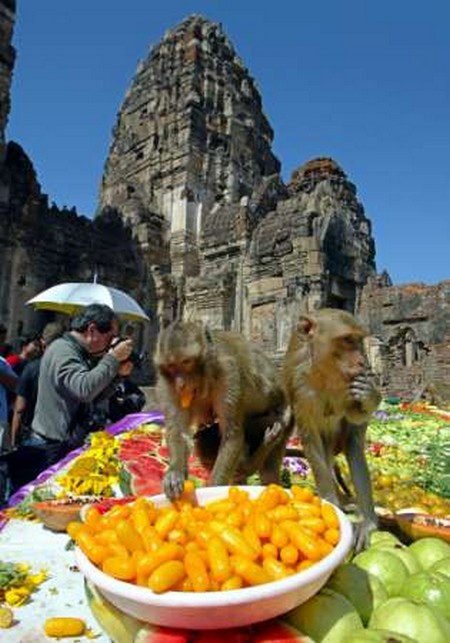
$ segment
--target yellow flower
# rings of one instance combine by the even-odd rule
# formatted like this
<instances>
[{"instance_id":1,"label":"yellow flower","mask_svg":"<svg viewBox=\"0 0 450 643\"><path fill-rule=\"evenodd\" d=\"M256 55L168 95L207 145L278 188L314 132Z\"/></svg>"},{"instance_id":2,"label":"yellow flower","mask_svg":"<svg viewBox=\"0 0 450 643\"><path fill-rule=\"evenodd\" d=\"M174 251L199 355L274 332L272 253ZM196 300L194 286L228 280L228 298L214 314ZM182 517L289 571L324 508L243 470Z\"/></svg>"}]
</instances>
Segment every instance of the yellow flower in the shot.
<instances>
[{"instance_id":1,"label":"yellow flower","mask_svg":"<svg viewBox=\"0 0 450 643\"><path fill-rule=\"evenodd\" d=\"M26 602L29 596L35 589L35 588L48 578L48 573L46 569L43 569L38 572L33 574L29 574L30 566L29 564L22 562L10 564L8 563L1 563L4 569L8 570L10 577L0 590L0 602L5 602L11 606L19 606Z\"/></svg>"},{"instance_id":2,"label":"yellow flower","mask_svg":"<svg viewBox=\"0 0 450 643\"><path fill-rule=\"evenodd\" d=\"M44 569L39 572L35 574L33 574L27 577L26 581L27 585L31 586L33 588L39 585L46 580L47 580L48 576L48 572Z\"/></svg>"},{"instance_id":3,"label":"yellow flower","mask_svg":"<svg viewBox=\"0 0 450 643\"><path fill-rule=\"evenodd\" d=\"M89 448L75 459L65 474L60 475L57 479L58 484L67 492L77 495L112 495L112 485L117 484L120 465L116 456L119 445L113 436L105 432L97 432L91 436L91 444Z\"/></svg>"},{"instance_id":4,"label":"yellow flower","mask_svg":"<svg viewBox=\"0 0 450 643\"><path fill-rule=\"evenodd\" d=\"M86 628L84 635L87 639L91 640L95 640L102 634L94 632L91 628Z\"/></svg>"},{"instance_id":5,"label":"yellow flower","mask_svg":"<svg viewBox=\"0 0 450 643\"><path fill-rule=\"evenodd\" d=\"M5 590L5 599L6 603L10 606L16 607L21 605L26 602L30 594L30 590L24 586L19 587L15 587Z\"/></svg>"},{"instance_id":6,"label":"yellow flower","mask_svg":"<svg viewBox=\"0 0 450 643\"><path fill-rule=\"evenodd\" d=\"M98 431L91 434L91 448L102 447L106 446L108 444L115 443L115 438L108 433L104 431Z\"/></svg>"}]
</instances>

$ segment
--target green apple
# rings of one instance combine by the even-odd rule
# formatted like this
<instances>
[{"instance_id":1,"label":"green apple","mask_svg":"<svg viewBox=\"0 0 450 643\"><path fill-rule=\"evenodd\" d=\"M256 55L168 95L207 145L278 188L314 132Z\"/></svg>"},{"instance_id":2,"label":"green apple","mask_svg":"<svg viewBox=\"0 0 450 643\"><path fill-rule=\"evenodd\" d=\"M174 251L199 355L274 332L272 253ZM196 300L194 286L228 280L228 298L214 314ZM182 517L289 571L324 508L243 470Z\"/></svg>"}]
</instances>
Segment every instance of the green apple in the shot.
<instances>
[{"instance_id":1,"label":"green apple","mask_svg":"<svg viewBox=\"0 0 450 643\"><path fill-rule=\"evenodd\" d=\"M380 629L370 629L360 630L349 636L346 643L421 643L416 639L414 639L406 635L397 633L390 630Z\"/></svg>"},{"instance_id":2,"label":"green apple","mask_svg":"<svg viewBox=\"0 0 450 643\"><path fill-rule=\"evenodd\" d=\"M314 640L323 643L347 643L349 635L355 631L363 629L363 624L357 612L351 603L343 595L325 588L301 605L284 615L283 619Z\"/></svg>"},{"instance_id":3,"label":"green apple","mask_svg":"<svg viewBox=\"0 0 450 643\"><path fill-rule=\"evenodd\" d=\"M350 601L358 612L364 625L367 624L374 608L389 598L387 592L382 582L374 575L352 563L346 563L338 567L327 582L326 587L335 591L342 595Z\"/></svg>"},{"instance_id":4,"label":"green apple","mask_svg":"<svg viewBox=\"0 0 450 643\"><path fill-rule=\"evenodd\" d=\"M435 608L441 612L447 619L450 619L450 579L438 572L424 571L411 575L404 583L400 593L402 597L417 601L422 602Z\"/></svg>"},{"instance_id":5,"label":"green apple","mask_svg":"<svg viewBox=\"0 0 450 643\"><path fill-rule=\"evenodd\" d=\"M407 567L398 556L388 550L379 548L371 548L354 557L352 562L359 567L374 575L381 581L390 597L398 594L404 582L409 574Z\"/></svg>"},{"instance_id":6,"label":"green apple","mask_svg":"<svg viewBox=\"0 0 450 643\"><path fill-rule=\"evenodd\" d=\"M435 609L427 605L401 597L395 597L388 600L373 611L369 624L370 629L384 628L408 636L422 643L448 643L450 639L450 623Z\"/></svg>"},{"instance_id":7,"label":"green apple","mask_svg":"<svg viewBox=\"0 0 450 643\"><path fill-rule=\"evenodd\" d=\"M420 562L409 549L409 548L399 543L398 545L383 545L381 542L378 548L386 550L395 555L404 563L408 570L409 574L414 574L421 571L423 569Z\"/></svg>"},{"instance_id":8,"label":"green apple","mask_svg":"<svg viewBox=\"0 0 450 643\"><path fill-rule=\"evenodd\" d=\"M450 555L449 557L441 559L432 564L432 566L428 569L431 571L436 571L445 575L446 576L450 578Z\"/></svg>"},{"instance_id":9,"label":"green apple","mask_svg":"<svg viewBox=\"0 0 450 643\"><path fill-rule=\"evenodd\" d=\"M369 543L371 548L376 547L390 543L393 545L400 544L399 539L395 535L388 531L376 530L371 533Z\"/></svg>"},{"instance_id":10,"label":"green apple","mask_svg":"<svg viewBox=\"0 0 450 643\"><path fill-rule=\"evenodd\" d=\"M440 538L434 537L426 537L413 542L409 547L409 549L419 561L424 569L428 569L436 562L444 558L450 557L450 545Z\"/></svg>"}]
</instances>

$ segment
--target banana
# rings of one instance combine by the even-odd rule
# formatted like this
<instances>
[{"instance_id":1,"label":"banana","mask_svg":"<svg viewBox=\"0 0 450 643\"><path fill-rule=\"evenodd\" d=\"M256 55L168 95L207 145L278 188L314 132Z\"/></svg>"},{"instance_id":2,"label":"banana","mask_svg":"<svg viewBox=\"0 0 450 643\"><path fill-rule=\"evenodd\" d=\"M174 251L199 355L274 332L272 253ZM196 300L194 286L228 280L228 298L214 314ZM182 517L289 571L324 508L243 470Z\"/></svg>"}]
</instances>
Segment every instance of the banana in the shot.
<instances>
[{"instance_id":1,"label":"banana","mask_svg":"<svg viewBox=\"0 0 450 643\"><path fill-rule=\"evenodd\" d=\"M85 592L89 606L95 618L102 629L111 639L113 643L133 643L136 635L147 624L122 612L101 595L94 585L85 579Z\"/></svg>"}]
</instances>

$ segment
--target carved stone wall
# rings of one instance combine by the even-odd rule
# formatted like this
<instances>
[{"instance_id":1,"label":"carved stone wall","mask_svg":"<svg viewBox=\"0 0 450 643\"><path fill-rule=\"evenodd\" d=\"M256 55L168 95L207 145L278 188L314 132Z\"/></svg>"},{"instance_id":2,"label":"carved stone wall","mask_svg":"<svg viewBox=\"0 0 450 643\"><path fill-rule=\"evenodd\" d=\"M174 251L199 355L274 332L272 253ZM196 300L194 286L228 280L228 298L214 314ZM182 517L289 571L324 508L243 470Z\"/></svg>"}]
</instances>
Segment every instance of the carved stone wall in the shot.
<instances>
[{"instance_id":1,"label":"carved stone wall","mask_svg":"<svg viewBox=\"0 0 450 643\"><path fill-rule=\"evenodd\" d=\"M325 305L357 312L373 331L368 343L371 360L387 392L405 394L426 383L438 384L443 392L449 379L450 350L449 281L431 288L421 285L393 287L387 275L376 275L375 246L370 225L354 186L336 161L327 157L310 160L297 168L287 186L280 177L280 164L271 150L273 131L264 113L258 88L219 25L193 15L168 32L139 66L119 112L103 176L97 216L93 222L73 211L49 207L31 162L18 144L5 141L14 53L11 42L16 3L0 1L0 321L7 324L10 336L42 326L45 319L24 306L25 301L41 290L60 281L89 281L96 272L99 280L130 292L151 314L152 320L141 339L150 355L158 328L178 317L197 317L214 327L240 330L261 343L276 361L282 358L292 326L299 314Z\"/></svg>"},{"instance_id":2,"label":"carved stone wall","mask_svg":"<svg viewBox=\"0 0 450 643\"><path fill-rule=\"evenodd\" d=\"M254 329L263 325L261 319L266 318L265 324L272 329L272 350L281 357L286 347L290 327L300 313L320 307L329 306L355 311L363 287L370 275L375 274L375 252L370 223L356 197L356 190L340 167L331 159L324 158L311 161L295 171L287 188L287 195L280 198L275 209L267 214L257 225L252 236L245 262L245 280L248 284L247 318L246 331L256 336Z\"/></svg>"},{"instance_id":3,"label":"carved stone wall","mask_svg":"<svg viewBox=\"0 0 450 643\"><path fill-rule=\"evenodd\" d=\"M359 315L371 330L369 354L380 375L384 389L388 393L402 396L420 393L422 389L430 388L437 399L450 399L450 281L445 281L434 286L429 286L422 284L409 284L401 286L392 286L386 278L379 277L370 280L364 289L359 309Z\"/></svg>"},{"instance_id":4,"label":"carved stone wall","mask_svg":"<svg viewBox=\"0 0 450 643\"><path fill-rule=\"evenodd\" d=\"M105 208L102 214L93 221L70 210L49 206L47 195L43 194L32 163L21 147L13 142L5 143L5 131L10 105L10 89L14 58L11 42L15 15L15 2L0 2L0 321L7 325L9 338L13 340L24 331L38 331L53 314L48 312L36 312L24 305L27 300L45 288L64 281L91 281L96 273L99 281L125 289L133 295L150 311L156 308L157 297L153 277L143 259L144 252L150 261L159 262L163 237L166 233L166 225L162 216L149 212L143 214L142 223L133 230L113 208ZM155 330L151 325L142 338L148 345Z\"/></svg>"},{"instance_id":5,"label":"carved stone wall","mask_svg":"<svg viewBox=\"0 0 450 643\"><path fill-rule=\"evenodd\" d=\"M133 241L131 232L112 209L93 221L67 210L60 210L54 206L49 207L46 195L42 195L32 164L19 145L9 142L7 148L3 171L10 197L8 207L4 207L0 217L0 319L8 324L11 335L15 336L25 329L34 330L42 325L43 313L37 314L23 304L38 292L56 283L66 281L91 281L96 273L99 281L125 288L150 307L155 303L156 295L148 290L144 292L142 285L149 282L139 246Z\"/></svg>"},{"instance_id":6,"label":"carved stone wall","mask_svg":"<svg viewBox=\"0 0 450 643\"><path fill-rule=\"evenodd\" d=\"M181 296L173 310L204 319L214 326L239 329L256 337L269 316L274 315L271 332L265 331L264 342L272 354L284 349L290 319L297 313L299 306L312 308L325 303L354 310L362 286L375 269L370 223L356 197L356 190L337 163L330 159L312 160L294 173L290 186L282 185L279 163L271 151L273 132L263 112L261 98L254 82L219 25L193 15L168 32L139 67L119 113L102 183L100 207L114 206L133 227L142 226L145 214L151 207L165 218L169 229L168 255L161 259L173 278L168 290Z\"/></svg>"},{"instance_id":7,"label":"carved stone wall","mask_svg":"<svg viewBox=\"0 0 450 643\"><path fill-rule=\"evenodd\" d=\"M15 0L0 0L0 207L7 202L9 197L2 172L2 168L6 151L5 132L11 105L10 96L10 90L16 51L12 45L12 38L15 19Z\"/></svg>"},{"instance_id":8,"label":"carved stone wall","mask_svg":"<svg viewBox=\"0 0 450 643\"><path fill-rule=\"evenodd\" d=\"M199 272L199 239L202 229L217 203L232 204L238 202L240 197L250 194L261 177L279 171L279 163L270 150L273 132L261 109L261 99L253 81L219 25L198 16L191 16L166 34L163 39L140 65L119 113L102 183L101 206L112 205L120 210L125 218L133 223L140 221L139 211L129 205L131 199L137 201L143 210L152 209L162 214L169 224L171 273L176 276L196 276Z\"/></svg>"}]
</instances>

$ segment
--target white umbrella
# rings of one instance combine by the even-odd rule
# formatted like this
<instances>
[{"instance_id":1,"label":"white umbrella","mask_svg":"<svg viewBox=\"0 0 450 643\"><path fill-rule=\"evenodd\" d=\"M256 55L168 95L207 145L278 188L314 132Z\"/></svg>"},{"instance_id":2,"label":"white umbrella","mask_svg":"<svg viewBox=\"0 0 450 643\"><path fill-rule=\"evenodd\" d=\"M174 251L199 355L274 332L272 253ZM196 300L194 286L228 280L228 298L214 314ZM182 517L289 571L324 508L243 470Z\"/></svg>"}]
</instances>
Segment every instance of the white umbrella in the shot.
<instances>
[{"instance_id":1,"label":"white umbrella","mask_svg":"<svg viewBox=\"0 0 450 643\"><path fill-rule=\"evenodd\" d=\"M129 295L118 289L94 282L80 283L68 282L56 285L43 291L27 301L25 305L31 305L36 309L45 309L73 315L86 306L93 303L106 304L120 316L126 319L138 321L149 320L148 316L137 302Z\"/></svg>"}]
</instances>

